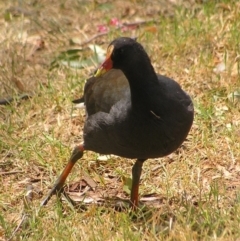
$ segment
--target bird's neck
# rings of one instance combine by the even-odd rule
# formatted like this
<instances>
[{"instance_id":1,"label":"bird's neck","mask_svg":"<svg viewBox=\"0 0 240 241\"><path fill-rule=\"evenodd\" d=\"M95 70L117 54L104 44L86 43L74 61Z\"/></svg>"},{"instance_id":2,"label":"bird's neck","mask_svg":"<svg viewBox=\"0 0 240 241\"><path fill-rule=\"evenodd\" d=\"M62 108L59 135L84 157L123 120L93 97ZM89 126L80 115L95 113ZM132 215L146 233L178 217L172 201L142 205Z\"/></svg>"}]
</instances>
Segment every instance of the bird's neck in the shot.
<instances>
[{"instance_id":1,"label":"bird's neck","mask_svg":"<svg viewBox=\"0 0 240 241\"><path fill-rule=\"evenodd\" d=\"M158 78L154 70L153 66L150 63L149 65L139 66L137 66L133 69L129 69L125 71L123 71L125 75L129 82L130 87L132 106L137 106L142 105L140 106L148 105L151 99L151 96L155 91L159 85Z\"/></svg>"}]
</instances>

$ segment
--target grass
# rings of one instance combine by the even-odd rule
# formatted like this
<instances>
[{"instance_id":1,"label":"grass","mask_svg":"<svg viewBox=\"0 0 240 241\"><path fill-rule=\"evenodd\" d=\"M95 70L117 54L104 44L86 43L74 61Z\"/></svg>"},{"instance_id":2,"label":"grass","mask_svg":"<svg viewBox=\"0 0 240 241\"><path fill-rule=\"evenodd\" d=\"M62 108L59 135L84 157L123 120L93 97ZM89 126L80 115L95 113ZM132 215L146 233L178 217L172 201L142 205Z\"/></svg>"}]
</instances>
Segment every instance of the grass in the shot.
<instances>
[{"instance_id":1,"label":"grass","mask_svg":"<svg viewBox=\"0 0 240 241\"><path fill-rule=\"evenodd\" d=\"M238 10L240 6L238 2L229 0L221 1L175 1L164 1L160 4L156 2L151 6L143 1L133 1L124 3L120 1L47 1L18 1L0 2L0 98L16 97L20 94L27 93L33 95L29 100L13 101L10 105L0 106L0 240L82 240L238 240L240 236L240 154L240 136L239 93L240 89L239 62L240 47L239 42L240 23ZM81 141L85 112L74 109L70 101L81 96L85 80L90 74L95 65L82 69L69 68L60 64L50 71L51 64L63 52L80 46L72 44L75 40L82 42L96 34L98 25L108 25L108 21L115 17L123 21L134 22L140 19L157 21L148 23L124 32L111 26L109 34L96 38L91 44L95 43L105 49L112 39L121 35L136 36L148 51L157 72L176 79L192 97L195 105L195 120L187 140L179 150L167 157L156 160L149 160L144 164L140 190L142 198L149 194L156 198L155 202L148 201L145 208L136 215L127 210L120 212L107 203L101 206L91 203L83 210L79 207L73 207L65 201L62 206L54 196L47 206L40 210L39 205L58 175L64 167L73 147ZM113 156L107 161L101 160L97 154L88 152L76 165L66 183L74 184L87 174L97 183L96 193L109 197L120 196L127 199L128 195L124 190L124 180L131 175L132 161ZM26 188L29 184L33 186L33 200L29 203L25 201ZM88 58L89 54L85 44L80 56L84 60ZM22 219L22 214L28 215L27 221L16 230Z\"/></svg>"}]
</instances>

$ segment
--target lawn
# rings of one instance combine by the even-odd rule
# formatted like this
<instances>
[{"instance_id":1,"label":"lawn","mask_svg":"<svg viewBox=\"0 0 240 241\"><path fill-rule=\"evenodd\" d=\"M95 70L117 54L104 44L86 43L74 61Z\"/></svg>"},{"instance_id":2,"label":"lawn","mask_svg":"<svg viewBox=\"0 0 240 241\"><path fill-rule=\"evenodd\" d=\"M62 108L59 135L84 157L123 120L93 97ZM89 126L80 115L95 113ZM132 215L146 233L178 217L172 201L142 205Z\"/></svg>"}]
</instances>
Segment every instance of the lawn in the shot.
<instances>
[{"instance_id":1,"label":"lawn","mask_svg":"<svg viewBox=\"0 0 240 241\"><path fill-rule=\"evenodd\" d=\"M240 2L231 0L220 1L182 0L136 1L101 1L47 0L6 1L0 0L0 171L0 240L163 240L240 240L240 63ZM106 50L110 41L119 36L135 37L145 47L157 72L175 79L192 98L195 106L195 119L191 130L186 140L178 150L167 157L149 160L144 163L140 189L141 208L135 214L125 205L129 197L129 186L133 161L115 156L102 156L97 153L86 152L81 160L77 163L67 181L65 190L73 200L74 204L62 197L62 203L54 195L47 206L40 208L40 204L66 164L74 146L82 141L82 131L85 118L85 111L76 107L71 101L82 96L85 81L99 64L103 54L99 50ZM120 209L120 204L126 207Z\"/></svg>"}]
</instances>

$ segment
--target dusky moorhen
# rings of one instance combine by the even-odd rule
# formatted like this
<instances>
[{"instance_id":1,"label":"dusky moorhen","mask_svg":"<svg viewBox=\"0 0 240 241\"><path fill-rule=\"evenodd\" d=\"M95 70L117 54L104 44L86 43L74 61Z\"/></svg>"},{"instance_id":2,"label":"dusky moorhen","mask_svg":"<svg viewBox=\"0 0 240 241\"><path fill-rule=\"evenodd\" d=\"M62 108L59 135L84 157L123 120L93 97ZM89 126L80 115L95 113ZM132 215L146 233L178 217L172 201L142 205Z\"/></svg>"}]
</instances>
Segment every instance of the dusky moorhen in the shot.
<instances>
[{"instance_id":1,"label":"dusky moorhen","mask_svg":"<svg viewBox=\"0 0 240 241\"><path fill-rule=\"evenodd\" d=\"M139 184L143 162L149 158L157 158L165 156L176 150L183 142L187 136L193 122L194 112L193 104L188 94L183 91L178 83L167 77L156 74L152 65L149 57L141 45L132 38L120 37L111 42L107 50L107 55L105 60L100 67L94 77L87 80L84 90L84 96L79 100L85 103L87 117L84 127L83 143L78 146L74 149L67 165L57 180L54 186L42 203L45 206L52 195L61 190L67 177L75 163L82 157L85 150L89 150L103 154L112 154L127 158L132 158L137 159L132 169L131 205L134 209L138 206L138 198Z\"/></svg>"}]
</instances>

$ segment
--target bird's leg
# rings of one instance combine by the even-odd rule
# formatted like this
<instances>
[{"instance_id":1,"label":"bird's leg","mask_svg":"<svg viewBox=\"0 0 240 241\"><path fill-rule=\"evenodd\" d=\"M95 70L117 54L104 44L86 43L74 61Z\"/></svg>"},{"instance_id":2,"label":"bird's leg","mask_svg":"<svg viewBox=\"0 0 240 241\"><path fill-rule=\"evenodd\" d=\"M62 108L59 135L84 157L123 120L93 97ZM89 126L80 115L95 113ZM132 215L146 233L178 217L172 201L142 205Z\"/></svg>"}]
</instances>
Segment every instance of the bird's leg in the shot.
<instances>
[{"instance_id":1,"label":"bird's leg","mask_svg":"<svg viewBox=\"0 0 240 241\"><path fill-rule=\"evenodd\" d=\"M66 179L71 171L74 165L83 155L84 148L83 144L78 145L80 146L75 147L67 164L61 174L56 181L53 187L44 200L42 201L41 206L43 206L47 204L51 197L53 195L61 191Z\"/></svg>"},{"instance_id":2,"label":"bird's leg","mask_svg":"<svg viewBox=\"0 0 240 241\"><path fill-rule=\"evenodd\" d=\"M131 206L134 211L138 206L139 187L139 185L142 169L143 161L144 163L145 159L137 159L135 163L132 168L132 181L131 198Z\"/></svg>"}]
</instances>

